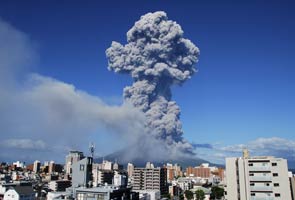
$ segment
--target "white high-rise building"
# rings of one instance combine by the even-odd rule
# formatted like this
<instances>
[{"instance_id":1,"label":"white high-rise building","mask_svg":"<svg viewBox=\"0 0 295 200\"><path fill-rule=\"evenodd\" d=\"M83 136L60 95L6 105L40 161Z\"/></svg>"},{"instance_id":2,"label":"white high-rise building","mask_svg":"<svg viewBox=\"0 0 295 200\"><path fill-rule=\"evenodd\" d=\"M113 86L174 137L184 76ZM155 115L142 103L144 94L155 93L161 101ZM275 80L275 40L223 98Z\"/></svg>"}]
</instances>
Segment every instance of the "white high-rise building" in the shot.
<instances>
[{"instance_id":1,"label":"white high-rise building","mask_svg":"<svg viewBox=\"0 0 295 200\"><path fill-rule=\"evenodd\" d=\"M226 183L225 194L226 200L282 200L286 200L291 199L291 194L288 177L288 173L287 160L281 158L277 158L269 156L250 157L248 151L244 149L244 156L240 158L226 158Z\"/></svg>"},{"instance_id":2,"label":"white high-rise building","mask_svg":"<svg viewBox=\"0 0 295 200\"><path fill-rule=\"evenodd\" d=\"M128 182L128 178L125 174L121 174L117 171L115 171L113 179L113 185L115 186L122 187L126 187Z\"/></svg>"},{"instance_id":3,"label":"white high-rise building","mask_svg":"<svg viewBox=\"0 0 295 200\"><path fill-rule=\"evenodd\" d=\"M41 165L40 161L36 160L37 161L34 161L33 167L33 171L36 173L40 171L40 167Z\"/></svg>"},{"instance_id":4,"label":"white high-rise building","mask_svg":"<svg viewBox=\"0 0 295 200\"><path fill-rule=\"evenodd\" d=\"M134 169L134 165L132 163L128 163L127 168L128 176L131 177L133 176Z\"/></svg>"},{"instance_id":5,"label":"white high-rise building","mask_svg":"<svg viewBox=\"0 0 295 200\"><path fill-rule=\"evenodd\" d=\"M67 174L72 174L72 165L77 162L83 159L84 157L83 152L77 151L70 151L68 155L66 156L65 169Z\"/></svg>"}]
</instances>

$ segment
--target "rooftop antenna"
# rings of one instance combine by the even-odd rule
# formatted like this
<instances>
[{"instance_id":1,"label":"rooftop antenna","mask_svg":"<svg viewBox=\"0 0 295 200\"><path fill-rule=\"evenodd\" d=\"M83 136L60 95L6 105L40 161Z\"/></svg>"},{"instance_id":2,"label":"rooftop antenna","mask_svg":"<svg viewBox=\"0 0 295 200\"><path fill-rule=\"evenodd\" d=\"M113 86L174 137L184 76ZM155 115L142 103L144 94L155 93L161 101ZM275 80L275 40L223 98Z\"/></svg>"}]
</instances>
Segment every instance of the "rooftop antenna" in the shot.
<instances>
[{"instance_id":1,"label":"rooftop antenna","mask_svg":"<svg viewBox=\"0 0 295 200\"><path fill-rule=\"evenodd\" d=\"M89 145L89 149L91 154L91 157L94 158L94 155L95 147L94 143L90 143Z\"/></svg>"}]
</instances>

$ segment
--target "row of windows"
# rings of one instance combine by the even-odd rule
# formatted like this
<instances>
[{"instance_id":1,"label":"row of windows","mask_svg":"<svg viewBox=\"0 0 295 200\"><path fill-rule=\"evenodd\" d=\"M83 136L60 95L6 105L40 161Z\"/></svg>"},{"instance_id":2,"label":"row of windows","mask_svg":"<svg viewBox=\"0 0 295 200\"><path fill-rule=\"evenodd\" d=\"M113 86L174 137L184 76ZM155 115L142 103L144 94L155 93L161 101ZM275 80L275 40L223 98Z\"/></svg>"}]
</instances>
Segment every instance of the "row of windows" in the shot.
<instances>
[{"instance_id":1,"label":"row of windows","mask_svg":"<svg viewBox=\"0 0 295 200\"><path fill-rule=\"evenodd\" d=\"M262 166L267 166L269 164L265 163L262 163ZM277 163L272 163L272 166L277 166ZM253 163L249 163L248 166L253 166Z\"/></svg>"},{"instance_id":2,"label":"row of windows","mask_svg":"<svg viewBox=\"0 0 295 200\"><path fill-rule=\"evenodd\" d=\"M274 187L279 187L279 183L274 183ZM264 183L264 186L270 186L270 183ZM255 186L255 183L250 183L250 186Z\"/></svg>"},{"instance_id":3,"label":"row of windows","mask_svg":"<svg viewBox=\"0 0 295 200\"><path fill-rule=\"evenodd\" d=\"M279 176L278 175L278 173L273 173L272 175L275 177ZM254 173L250 173L249 176L254 176ZM264 176L267 176L267 174L265 173L261 174Z\"/></svg>"},{"instance_id":4,"label":"row of windows","mask_svg":"<svg viewBox=\"0 0 295 200\"><path fill-rule=\"evenodd\" d=\"M280 197L281 196L280 193L275 193L275 197ZM257 194L255 193L251 193L251 196L255 196ZM267 196L270 196L272 194L267 194Z\"/></svg>"}]
</instances>

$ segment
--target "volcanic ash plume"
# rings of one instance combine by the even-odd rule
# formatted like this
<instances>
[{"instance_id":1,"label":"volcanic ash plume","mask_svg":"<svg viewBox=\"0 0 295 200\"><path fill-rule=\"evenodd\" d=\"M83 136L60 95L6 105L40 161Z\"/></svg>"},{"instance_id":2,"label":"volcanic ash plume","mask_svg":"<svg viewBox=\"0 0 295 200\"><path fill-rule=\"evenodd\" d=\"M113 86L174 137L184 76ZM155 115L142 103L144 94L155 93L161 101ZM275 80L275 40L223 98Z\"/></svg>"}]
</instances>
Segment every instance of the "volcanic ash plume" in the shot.
<instances>
[{"instance_id":1,"label":"volcanic ash plume","mask_svg":"<svg viewBox=\"0 0 295 200\"><path fill-rule=\"evenodd\" d=\"M183 131L180 119L180 110L175 101L171 101L171 87L174 83L180 85L192 76L196 70L194 66L198 60L199 50L190 40L183 38L183 32L180 25L175 22L168 19L165 12L156 12L154 13L149 13L141 17L127 33L127 44L123 45L117 42L112 42L111 47L106 50L106 54L109 62L109 69L117 73L126 73L131 75L134 81L133 85L129 86L124 89L124 99L135 107L144 112L147 119L146 126L149 130L149 134L153 135L158 140L165 141L167 145L173 145L177 147L181 147L182 151L188 152L192 152L192 146L182 138Z\"/></svg>"}]
</instances>

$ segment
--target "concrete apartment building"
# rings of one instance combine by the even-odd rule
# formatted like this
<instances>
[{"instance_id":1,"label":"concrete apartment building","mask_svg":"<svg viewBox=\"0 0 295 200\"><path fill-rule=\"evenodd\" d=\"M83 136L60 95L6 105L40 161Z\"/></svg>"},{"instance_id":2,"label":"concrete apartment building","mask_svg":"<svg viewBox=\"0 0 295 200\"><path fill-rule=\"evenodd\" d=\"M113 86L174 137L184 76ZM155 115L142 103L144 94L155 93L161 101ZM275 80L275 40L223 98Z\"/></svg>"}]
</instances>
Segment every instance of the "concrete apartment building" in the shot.
<instances>
[{"instance_id":1,"label":"concrete apartment building","mask_svg":"<svg viewBox=\"0 0 295 200\"><path fill-rule=\"evenodd\" d=\"M131 192L131 188L121 188L115 187L111 185L110 185L105 186L92 188L85 188L81 187L77 188L74 189L74 196L73 194L74 199L79 200L111 200L109 199L118 200L123 200L138 199L138 193L133 193Z\"/></svg>"},{"instance_id":2,"label":"concrete apartment building","mask_svg":"<svg viewBox=\"0 0 295 200\"><path fill-rule=\"evenodd\" d=\"M248 151L244 149L243 157L239 158L226 158L226 182L227 186L225 189L225 200L230 200L291 200L291 194L288 176L288 171L287 162L285 159L268 156L250 157Z\"/></svg>"},{"instance_id":3,"label":"concrete apartment building","mask_svg":"<svg viewBox=\"0 0 295 200\"><path fill-rule=\"evenodd\" d=\"M41 164L40 161L36 160L37 161L34 161L33 166L33 170L36 174L37 173L40 171Z\"/></svg>"},{"instance_id":4,"label":"concrete apartment building","mask_svg":"<svg viewBox=\"0 0 295 200\"><path fill-rule=\"evenodd\" d=\"M92 182L92 164L93 160L92 157L87 157L83 159L78 161L72 165L73 174L72 175L72 187L79 187L81 186L86 187L90 187L90 183Z\"/></svg>"},{"instance_id":5,"label":"concrete apartment building","mask_svg":"<svg viewBox=\"0 0 295 200\"><path fill-rule=\"evenodd\" d=\"M113 179L114 175L114 172L110 170L104 170L96 169L96 168L92 170L93 180L93 186L96 187L100 185L105 185L106 183L108 184L112 184Z\"/></svg>"},{"instance_id":6,"label":"concrete apartment building","mask_svg":"<svg viewBox=\"0 0 295 200\"><path fill-rule=\"evenodd\" d=\"M291 194L292 200L294 200L295 198L295 178L293 174L291 173L293 172L289 172L289 180L290 184Z\"/></svg>"},{"instance_id":7,"label":"concrete apartment building","mask_svg":"<svg viewBox=\"0 0 295 200\"><path fill-rule=\"evenodd\" d=\"M209 178L211 174L211 169L208 167L200 166L198 167L188 167L186 170L186 172L187 176L191 176L205 178Z\"/></svg>"},{"instance_id":8,"label":"concrete apartment building","mask_svg":"<svg viewBox=\"0 0 295 200\"><path fill-rule=\"evenodd\" d=\"M64 191L71 186L71 181L67 180L56 180L54 181L50 181L48 184L48 188L51 190L56 192L57 191Z\"/></svg>"},{"instance_id":9,"label":"concrete apartment building","mask_svg":"<svg viewBox=\"0 0 295 200\"><path fill-rule=\"evenodd\" d=\"M134 168L133 177L134 177L133 190L156 190L160 191L161 195L163 194L167 194L168 193L167 176L167 169L165 168Z\"/></svg>"},{"instance_id":10,"label":"concrete apartment building","mask_svg":"<svg viewBox=\"0 0 295 200\"><path fill-rule=\"evenodd\" d=\"M84 157L83 152L77 151L70 151L68 155L66 157L65 165L66 173L68 174L72 174L72 165L80 160L82 160Z\"/></svg>"}]
</instances>

